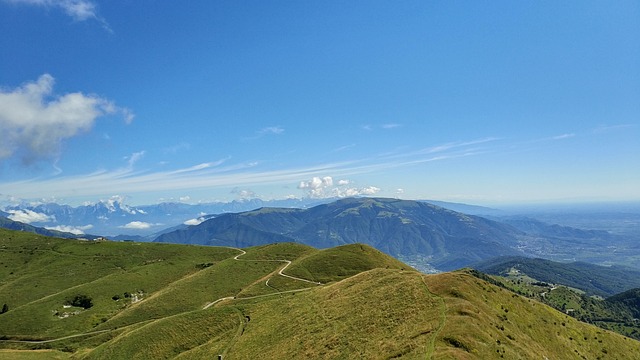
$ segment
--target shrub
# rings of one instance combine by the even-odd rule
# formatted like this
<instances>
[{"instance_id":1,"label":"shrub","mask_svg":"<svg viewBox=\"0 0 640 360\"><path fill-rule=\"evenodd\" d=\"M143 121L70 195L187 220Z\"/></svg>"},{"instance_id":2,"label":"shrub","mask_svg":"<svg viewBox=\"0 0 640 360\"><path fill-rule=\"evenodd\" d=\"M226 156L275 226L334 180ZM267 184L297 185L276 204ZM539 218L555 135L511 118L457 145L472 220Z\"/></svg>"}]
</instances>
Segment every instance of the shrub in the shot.
<instances>
[{"instance_id":1,"label":"shrub","mask_svg":"<svg viewBox=\"0 0 640 360\"><path fill-rule=\"evenodd\" d=\"M82 294L78 294L80 295L76 295L73 299L67 301L67 304L77 307L81 307L85 309L89 309L93 306L92 299L92 298L87 295Z\"/></svg>"}]
</instances>

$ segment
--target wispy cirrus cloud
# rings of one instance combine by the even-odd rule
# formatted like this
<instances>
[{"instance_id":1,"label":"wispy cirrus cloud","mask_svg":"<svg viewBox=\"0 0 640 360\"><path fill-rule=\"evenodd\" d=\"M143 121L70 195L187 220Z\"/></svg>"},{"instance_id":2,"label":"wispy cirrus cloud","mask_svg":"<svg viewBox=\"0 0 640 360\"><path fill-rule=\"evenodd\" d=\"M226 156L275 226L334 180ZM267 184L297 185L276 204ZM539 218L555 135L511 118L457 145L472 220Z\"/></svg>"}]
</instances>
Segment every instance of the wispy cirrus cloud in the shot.
<instances>
[{"instance_id":1,"label":"wispy cirrus cloud","mask_svg":"<svg viewBox=\"0 0 640 360\"><path fill-rule=\"evenodd\" d=\"M21 181L0 183L3 193L26 199L42 198L53 194L57 197L96 197L108 195L115 189L124 194L136 194L200 189L229 188L246 190L247 187L280 184L288 186L297 183L300 190L319 196L323 193L331 193L335 196L365 194L373 194L381 190L371 186L355 187L347 180L349 176L390 170L401 167L413 166L460 157L475 156L491 150L487 145L496 138L486 138L475 140L448 144L412 151L405 151L357 159L323 163L313 166L293 167L265 170L251 163L229 163L227 158L179 169L156 171L136 171L128 166L114 170L102 170L87 174L60 176L46 179L40 178ZM240 195L250 195L246 192ZM334 177L340 180L333 181Z\"/></svg>"},{"instance_id":2,"label":"wispy cirrus cloud","mask_svg":"<svg viewBox=\"0 0 640 360\"><path fill-rule=\"evenodd\" d=\"M273 126L271 127L266 127L258 131L258 135L265 136L263 135L281 134L285 131L284 128L283 128L279 126Z\"/></svg>"},{"instance_id":3,"label":"wispy cirrus cloud","mask_svg":"<svg viewBox=\"0 0 640 360\"><path fill-rule=\"evenodd\" d=\"M276 135L280 135L284 133L285 129L279 126L268 126L270 127L265 127L254 132L255 133L251 136L244 137L243 140L254 140L259 139L266 136Z\"/></svg>"},{"instance_id":4,"label":"wispy cirrus cloud","mask_svg":"<svg viewBox=\"0 0 640 360\"><path fill-rule=\"evenodd\" d=\"M565 133L567 134L563 134L551 137L552 140L561 140L575 137L577 135L573 133Z\"/></svg>"},{"instance_id":5,"label":"wispy cirrus cloud","mask_svg":"<svg viewBox=\"0 0 640 360\"><path fill-rule=\"evenodd\" d=\"M603 133L612 131L616 130L632 128L638 126L634 124L617 124L615 125L601 125L591 131L594 133Z\"/></svg>"},{"instance_id":6,"label":"wispy cirrus cloud","mask_svg":"<svg viewBox=\"0 0 640 360\"><path fill-rule=\"evenodd\" d=\"M142 150L144 151L136 152L134 153L129 156L125 157L125 160L127 160L127 167L128 169L132 169L137 162L143 158L146 152L146 151Z\"/></svg>"},{"instance_id":7,"label":"wispy cirrus cloud","mask_svg":"<svg viewBox=\"0 0 640 360\"><path fill-rule=\"evenodd\" d=\"M384 123L386 124L379 125L375 125L369 124L361 125L361 129L367 131L372 131L376 129L380 129L387 130L394 129L398 128L402 126L402 124L396 123Z\"/></svg>"},{"instance_id":8,"label":"wispy cirrus cloud","mask_svg":"<svg viewBox=\"0 0 640 360\"><path fill-rule=\"evenodd\" d=\"M38 6L45 8L55 8L63 10L66 14L76 21L97 20L106 31L113 32L105 19L98 15L98 7L95 2L87 0L5 0L3 2L24 5Z\"/></svg>"}]
</instances>

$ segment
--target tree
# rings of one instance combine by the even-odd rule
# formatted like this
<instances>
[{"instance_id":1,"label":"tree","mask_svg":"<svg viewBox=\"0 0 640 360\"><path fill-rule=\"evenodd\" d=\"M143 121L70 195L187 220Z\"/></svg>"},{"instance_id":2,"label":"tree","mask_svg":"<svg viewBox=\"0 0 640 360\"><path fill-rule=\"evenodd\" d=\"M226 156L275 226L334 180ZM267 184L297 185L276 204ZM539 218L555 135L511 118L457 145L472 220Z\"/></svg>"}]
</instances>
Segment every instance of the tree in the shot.
<instances>
[{"instance_id":1,"label":"tree","mask_svg":"<svg viewBox=\"0 0 640 360\"><path fill-rule=\"evenodd\" d=\"M68 304L77 307L81 307L85 309L91 308L93 305L91 297L88 296L83 294L79 294L81 295L76 295L72 300L68 301Z\"/></svg>"},{"instance_id":2,"label":"tree","mask_svg":"<svg viewBox=\"0 0 640 360\"><path fill-rule=\"evenodd\" d=\"M0 311L0 315L1 314L5 313L9 311L9 308L7 304L6 303L2 306L2 310Z\"/></svg>"}]
</instances>

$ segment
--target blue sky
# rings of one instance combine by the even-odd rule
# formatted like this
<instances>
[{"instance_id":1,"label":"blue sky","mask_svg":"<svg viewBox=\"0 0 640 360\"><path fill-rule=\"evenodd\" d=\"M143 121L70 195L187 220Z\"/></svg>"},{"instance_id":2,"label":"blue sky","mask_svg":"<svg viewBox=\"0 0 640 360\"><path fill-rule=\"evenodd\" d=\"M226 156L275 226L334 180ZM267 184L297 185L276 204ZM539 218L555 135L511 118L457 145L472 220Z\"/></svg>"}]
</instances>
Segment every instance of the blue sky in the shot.
<instances>
[{"instance_id":1,"label":"blue sky","mask_svg":"<svg viewBox=\"0 0 640 360\"><path fill-rule=\"evenodd\" d=\"M132 204L150 204L163 201L206 202L255 197L266 199L367 195L491 204L523 202L640 200L640 4L636 1L303 1L194 1L0 0L0 202L53 200L74 205L119 195Z\"/></svg>"}]
</instances>

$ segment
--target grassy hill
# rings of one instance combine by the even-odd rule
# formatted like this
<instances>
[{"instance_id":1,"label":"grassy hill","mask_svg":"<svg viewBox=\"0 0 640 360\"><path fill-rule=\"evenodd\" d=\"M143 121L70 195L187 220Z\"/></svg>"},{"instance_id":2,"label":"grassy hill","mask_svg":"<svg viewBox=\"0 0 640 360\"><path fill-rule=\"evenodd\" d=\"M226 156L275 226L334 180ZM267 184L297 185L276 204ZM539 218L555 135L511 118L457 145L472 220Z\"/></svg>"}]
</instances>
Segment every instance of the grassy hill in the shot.
<instances>
[{"instance_id":1,"label":"grassy hill","mask_svg":"<svg viewBox=\"0 0 640 360\"><path fill-rule=\"evenodd\" d=\"M377 359L381 358L488 359L539 359L598 358L629 359L640 352L640 342L580 322L537 301L519 296L476 277L467 271L430 275L424 275L368 246L356 244L321 250L295 243L280 243L242 249L147 243L94 242L49 238L20 232L0 231L0 302L9 306L0 317L0 357L22 359L58 358L63 359L211 359L222 353L225 359L329 358ZM77 300L78 295L91 298L91 306Z\"/></svg>"}]
</instances>

